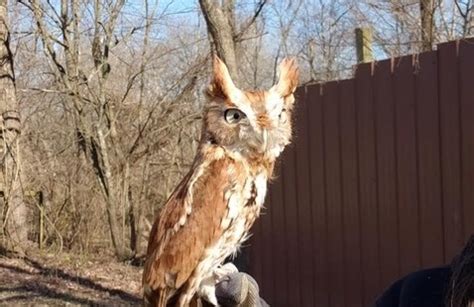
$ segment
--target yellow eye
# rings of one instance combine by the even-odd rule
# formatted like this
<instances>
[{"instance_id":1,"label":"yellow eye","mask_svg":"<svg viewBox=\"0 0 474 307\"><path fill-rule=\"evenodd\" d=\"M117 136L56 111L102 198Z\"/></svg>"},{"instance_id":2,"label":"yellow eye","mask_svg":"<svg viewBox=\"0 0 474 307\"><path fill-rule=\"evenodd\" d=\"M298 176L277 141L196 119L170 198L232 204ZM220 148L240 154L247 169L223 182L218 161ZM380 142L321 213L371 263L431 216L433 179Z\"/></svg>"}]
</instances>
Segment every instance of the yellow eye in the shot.
<instances>
[{"instance_id":1,"label":"yellow eye","mask_svg":"<svg viewBox=\"0 0 474 307\"><path fill-rule=\"evenodd\" d=\"M245 113L239 110L234 108L235 109L227 109L224 114L224 117L227 122L231 124L234 124L239 122L246 117Z\"/></svg>"}]
</instances>

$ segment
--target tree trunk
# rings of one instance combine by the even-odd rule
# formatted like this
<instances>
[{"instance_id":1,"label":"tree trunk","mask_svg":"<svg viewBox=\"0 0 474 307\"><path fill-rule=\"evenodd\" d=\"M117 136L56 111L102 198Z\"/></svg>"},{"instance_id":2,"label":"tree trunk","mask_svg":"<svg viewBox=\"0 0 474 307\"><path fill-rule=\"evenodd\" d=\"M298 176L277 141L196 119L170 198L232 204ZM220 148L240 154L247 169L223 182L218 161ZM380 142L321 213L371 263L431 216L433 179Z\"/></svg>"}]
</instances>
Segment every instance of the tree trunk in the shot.
<instances>
[{"instance_id":1,"label":"tree trunk","mask_svg":"<svg viewBox=\"0 0 474 307\"><path fill-rule=\"evenodd\" d=\"M433 47L434 37L434 15L435 7L434 0L420 0L420 5L421 27L421 37L422 51L431 51Z\"/></svg>"},{"instance_id":2,"label":"tree trunk","mask_svg":"<svg viewBox=\"0 0 474 307\"><path fill-rule=\"evenodd\" d=\"M5 209L3 213L3 229L7 236L9 245L14 249L23 248L28 241L27 209L23 200L23 195L21 187L20 174L19 148L18 141L20 134L20 122L16 97L15 80L13 66L13 57L9 47L9 36L8 19L7 0L0 0L0 112L2 116L2 129L1 133L2 143L1 153L3 162L1 166L1 186L4 196Z\"/></svg>"},{"instance_id":3,"label":"tree trunk","mask_svg":"<svg viewBox=\"0 0 474 307\"><path fill-rule=\"evenodd\" d=\"M222 59L227 66L230 74L235 83L239 84L238 72L234 37L235 33L234 16L234 2L231 0L224 0L224 5L220 6L216 0L199 0L200 5L206 22L211 42L215 49L216 54Z\"/></svg>"}]
</instances>

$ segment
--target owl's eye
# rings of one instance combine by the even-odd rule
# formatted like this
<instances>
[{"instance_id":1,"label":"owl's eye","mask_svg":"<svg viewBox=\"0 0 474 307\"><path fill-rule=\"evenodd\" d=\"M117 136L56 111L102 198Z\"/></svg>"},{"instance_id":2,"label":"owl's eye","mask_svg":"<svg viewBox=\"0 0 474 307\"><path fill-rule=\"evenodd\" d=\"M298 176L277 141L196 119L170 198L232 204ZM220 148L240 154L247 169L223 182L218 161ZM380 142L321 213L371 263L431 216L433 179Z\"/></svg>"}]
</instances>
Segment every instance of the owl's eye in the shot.
<instances>
[{"instance_id":1,"label":"owl's eye","mask_svg":"<svg viewBox=\"0 0 474 307\"><path fill-rule=\"evenodd\" d=\"M240 110L233 108L235 109L227 109L224 114L225 120L229 123L233 124L237 123L247 116Z\"/></svg>"}]
</instances>

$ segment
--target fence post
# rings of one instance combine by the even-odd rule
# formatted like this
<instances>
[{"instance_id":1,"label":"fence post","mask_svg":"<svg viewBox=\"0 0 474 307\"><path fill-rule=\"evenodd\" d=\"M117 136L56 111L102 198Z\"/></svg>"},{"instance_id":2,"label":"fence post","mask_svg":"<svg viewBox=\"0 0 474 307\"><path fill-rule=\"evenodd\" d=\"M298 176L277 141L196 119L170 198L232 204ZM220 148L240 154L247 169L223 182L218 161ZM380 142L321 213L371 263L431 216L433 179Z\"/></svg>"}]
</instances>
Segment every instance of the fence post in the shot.
<instances>
[{"instance_id":1,"label":"fence post","mask_svg":"<svg viewBox=\"0 0 474 307\"><path fill-rule=\"evenodd\" d=\"M372 32L371 28L356 28L355 31L356 41L357 61L360 65L360 63L365 63L373 61L372 46Z\"/></svg>"}]
</instances>

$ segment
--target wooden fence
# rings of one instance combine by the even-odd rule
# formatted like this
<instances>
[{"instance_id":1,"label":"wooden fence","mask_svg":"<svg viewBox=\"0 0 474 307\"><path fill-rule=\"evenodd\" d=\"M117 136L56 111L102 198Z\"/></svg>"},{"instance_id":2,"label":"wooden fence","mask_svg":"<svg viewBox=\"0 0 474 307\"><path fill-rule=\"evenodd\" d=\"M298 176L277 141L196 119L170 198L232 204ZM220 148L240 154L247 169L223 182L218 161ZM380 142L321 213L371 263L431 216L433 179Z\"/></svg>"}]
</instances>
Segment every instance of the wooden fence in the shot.
<instances>
[{"instance_id":1,"label":"wooden fence","mask_svg":"<svg viewBox=\"0 0 474 307\"><path fill-rule=\"evenodd\" d=\"M311 85L299 88L294 145L285 152L275 181L271 184L264 214L254 227L249 249L250 271L260 284L262 296L273 306L368 306L396 278L417 269L448 263L474 231L474 39L439 45L436 51L358 66L354 79Z\"/></svg>"}]
</instances>

